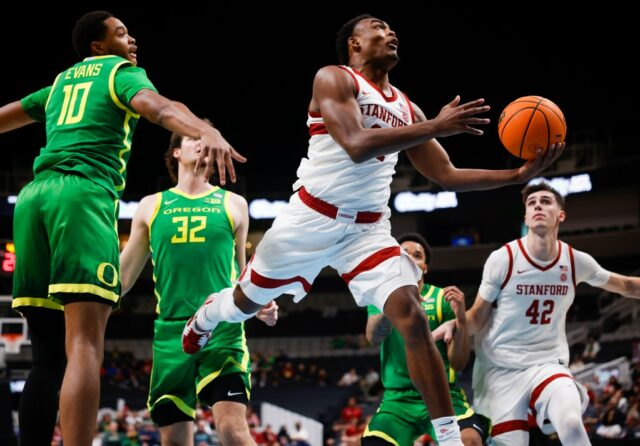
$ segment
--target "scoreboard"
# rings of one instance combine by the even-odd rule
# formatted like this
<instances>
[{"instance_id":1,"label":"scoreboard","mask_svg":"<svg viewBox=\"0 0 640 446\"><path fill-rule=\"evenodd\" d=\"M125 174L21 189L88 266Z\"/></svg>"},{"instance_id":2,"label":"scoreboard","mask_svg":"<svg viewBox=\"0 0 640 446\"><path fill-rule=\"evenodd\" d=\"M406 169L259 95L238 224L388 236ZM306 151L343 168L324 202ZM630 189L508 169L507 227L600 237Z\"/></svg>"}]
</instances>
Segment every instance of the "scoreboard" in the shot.
<instances>
[{"instance_id":1,"label":"scoreboard","mask_svg":"<svg viewBox=\"0 0 640 446\"><path fill-rule=\"evenodd\" d=\"M15 250L13 242L5 240L0 240L0 273L4 276L12 276L15 269Z\"/></svg>"}]
</instances>

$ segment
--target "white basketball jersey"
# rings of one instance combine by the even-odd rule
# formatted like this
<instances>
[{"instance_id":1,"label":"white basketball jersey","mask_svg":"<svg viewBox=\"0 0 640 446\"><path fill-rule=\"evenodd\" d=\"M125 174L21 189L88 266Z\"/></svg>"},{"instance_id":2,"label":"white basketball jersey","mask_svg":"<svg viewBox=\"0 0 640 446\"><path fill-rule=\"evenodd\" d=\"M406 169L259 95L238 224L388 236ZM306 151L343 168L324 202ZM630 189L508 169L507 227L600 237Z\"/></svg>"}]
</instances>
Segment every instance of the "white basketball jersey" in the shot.
<instances>
[{"instance_id":1,"label":"white basketball jersey","mask_svg":"<svg viewBox=\"0 0 640 446\"><path fill-rule=\"evenodd\" d=\"M312 195L336 206L357 211L381 211L389 214L387 204L390 197L390 185L398 158L398 153L382 156L357 164L352 161L345 150L330 136L319 113L309 112L308 124L310 131L310 139L307 158L303 158L297 172L298 178L293 187L295 191L303 186ZM387 96L379 88L368 81L363 75L349 67L339 66L353 77L356 88L356 98L363 116L363 127L368 128L399 127L414 123L414 113L410 101L402 92L390 85L392 96Z\"/></svg>"},{"instance_id":2,"label":"white basketball jersey","mask_svg":"<svg viewBox=\"0 0 640 446\"><path fill-rule=\"evenodd\" d=\"M526 237L509 243L499 250L499 255L509 256L509 267L496 300L488 322L476 336L476 350L478 360L486 367L525 368L554 361L569 366L569 351L565 331L565 323L566 315L574 299L576 283L574 253L571 247L564 242L558 241L558 253L556 258L545 266L539 264L529 256L525 249Z\"/></svg>"}]
</instances>

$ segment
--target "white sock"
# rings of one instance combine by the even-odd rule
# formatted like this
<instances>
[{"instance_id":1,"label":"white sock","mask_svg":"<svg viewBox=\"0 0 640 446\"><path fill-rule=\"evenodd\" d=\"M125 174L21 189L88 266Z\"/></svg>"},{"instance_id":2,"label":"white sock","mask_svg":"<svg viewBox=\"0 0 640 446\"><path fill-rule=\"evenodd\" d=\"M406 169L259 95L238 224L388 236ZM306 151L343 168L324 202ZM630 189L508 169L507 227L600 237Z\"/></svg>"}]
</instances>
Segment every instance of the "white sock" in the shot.
<instances>
[{"instance_id":1,"label":"white sock","mask_svg":"<svg viewBox=\"0 0 640 446\"><path fill-rule=\"evenodd\" d=\"M460 430L455 416L451 416L447 417L443 417L432 420L432 423L438 444L442 446L447 445L462 445Z\"/></svg>"},{"instance_id":2,"label":"white sock","mask_svg":"<svg viewBox=\"0 0 640 446\"><path fill-rule=\"evenodd\" d=\"M235 323L242 322L254 316L256 313L247 314L241 311L235 304L233 296L233 288L227 288L222 290L218 293L214 293L212 301L205 306L203 311L199 312L196 318L196 329L201 332L212 330L216 327L219 322L223 321Z\"/></svg>"}]
</instances>

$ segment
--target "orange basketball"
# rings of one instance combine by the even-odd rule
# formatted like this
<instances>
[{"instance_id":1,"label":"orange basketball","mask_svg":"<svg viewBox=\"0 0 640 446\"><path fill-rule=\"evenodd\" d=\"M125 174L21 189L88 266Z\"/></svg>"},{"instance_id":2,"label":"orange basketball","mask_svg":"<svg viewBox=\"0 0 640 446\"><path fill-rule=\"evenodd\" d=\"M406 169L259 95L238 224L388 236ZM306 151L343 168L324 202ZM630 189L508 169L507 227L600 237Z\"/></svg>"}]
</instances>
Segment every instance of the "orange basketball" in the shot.
<instances>
[{"instance_id":1,"label":"orange basketball","mask_svg":"<svg viewBox=\"0 0 640 446\"><path fill-rule=\"evenodd\" d=\"M543 153L547 150L548 146L555 143L564 142L566 134L566 123L563 113L556 104L545 98L537 96L526 96L518 99L509 104L501 113L498 123L498 130L500 139L505 148L514 155L520 158L527 159L535 158L537 149L542 149Z\"/></svg>"}]
</instances>

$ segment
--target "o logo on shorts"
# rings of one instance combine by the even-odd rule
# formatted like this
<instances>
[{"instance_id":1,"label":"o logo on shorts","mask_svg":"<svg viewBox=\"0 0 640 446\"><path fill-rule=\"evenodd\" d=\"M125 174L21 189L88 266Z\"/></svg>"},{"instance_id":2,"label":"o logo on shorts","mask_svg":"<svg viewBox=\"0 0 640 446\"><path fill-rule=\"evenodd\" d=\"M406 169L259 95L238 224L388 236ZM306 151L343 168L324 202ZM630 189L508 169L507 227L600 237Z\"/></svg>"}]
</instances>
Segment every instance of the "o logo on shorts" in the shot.
<instances>
[{"instance_id":1,"label":"o logo on shorts","mask_svg":"<svg viewBox=\"0 0 640 446\"><path fill-rule=\"evenodd\" d=\"M100 282L110 287L115 287L118 281L118 273L116 268L111 264L106 262L102 262L99 266L97 270L97 276ZM106 268L109 267L109 269Z\"/></svg>"}]
</instances>

